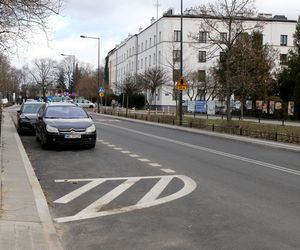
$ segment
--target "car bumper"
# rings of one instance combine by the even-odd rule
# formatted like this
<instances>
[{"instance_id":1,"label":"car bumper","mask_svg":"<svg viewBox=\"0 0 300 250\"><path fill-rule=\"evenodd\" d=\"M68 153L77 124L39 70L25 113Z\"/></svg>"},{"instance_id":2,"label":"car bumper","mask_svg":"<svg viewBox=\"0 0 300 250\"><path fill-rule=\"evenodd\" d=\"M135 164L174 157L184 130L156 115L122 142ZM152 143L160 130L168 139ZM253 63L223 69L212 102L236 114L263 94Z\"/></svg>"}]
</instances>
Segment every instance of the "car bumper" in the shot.
<instances>
[{"instance_id":1,"label":"car bumper","mask_svg":"<svg viewBox=\"0 0 300 250\"><path fill-rule=\"evenodd\" d=\"M18 125L19 127L22 131L35 132L36 125L36 121L24 120L19 120Z\"/></svg>"},{"instance_id":2,"label":"car bumper","mask_svg":"<svg viewBox=\"0 0 300 250\"><path fill-rule=\"evenodd\" d=\"M96 139L97 137L96 133L88 134L81 134L81 138L66 138L66 134L52 134L48 133L46 134L47 142L51 144L66 145L92 145L96 143Z\"/></svg>"}]
</instances>

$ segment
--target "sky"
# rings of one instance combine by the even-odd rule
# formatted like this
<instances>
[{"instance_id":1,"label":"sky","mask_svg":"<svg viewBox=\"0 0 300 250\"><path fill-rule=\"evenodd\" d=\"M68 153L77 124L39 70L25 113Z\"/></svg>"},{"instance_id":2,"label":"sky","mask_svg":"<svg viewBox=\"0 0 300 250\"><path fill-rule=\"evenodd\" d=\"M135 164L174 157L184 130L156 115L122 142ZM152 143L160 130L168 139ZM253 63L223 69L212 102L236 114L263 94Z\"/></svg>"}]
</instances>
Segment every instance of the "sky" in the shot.
<instances>
[{"instance_id":1,"label":"sky","mask_svg":"<svg viewBox=\"0 0 300 250\"><path fill-rule=\"evenodd\" d=\"M157 0L113 0L109 1L99 0L65 0L64 6L59 16L52 17L50 24L51 29L51 33L47 41L45 34L36 34L30 38L32 45L21 45L16 56L12 57L12 64L18 68L30 63L34 58L44 58L49 57L59 61L64 58L60 54L74 55L79 62L91 64L93 67L97 67L98 51L97 39L86 39L80 38L80 35L95 37L100 37L100 49L101 67L104 63L104 59L108 52L123 40L130 34L137 34L140 27L145 28L150 25L150 21L152 17L156 18L157 8L156 9ZM255 6L258 13L269 13L275 15L285 15L288 19L297 20L300 13L300 0L256 0ZM180 13L180 0L159 0L158 17L162 16L163 12L170 8L174 8L176 13ZM183 9L186 9L208 3L209 0L183 0ZM215 0L210 0L211 3Z\"/></svg>"}]
</instances>

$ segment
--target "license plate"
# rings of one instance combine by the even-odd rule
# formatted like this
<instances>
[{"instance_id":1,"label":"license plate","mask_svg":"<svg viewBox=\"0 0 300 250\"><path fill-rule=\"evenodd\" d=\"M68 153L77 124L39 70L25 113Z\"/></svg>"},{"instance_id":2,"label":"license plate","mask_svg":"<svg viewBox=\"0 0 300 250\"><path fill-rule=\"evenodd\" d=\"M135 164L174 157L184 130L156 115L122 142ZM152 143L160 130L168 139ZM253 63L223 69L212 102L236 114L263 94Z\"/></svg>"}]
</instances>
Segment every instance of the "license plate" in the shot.
<instances>
[{"instance_id":1,"label":"license plate","mask_svg":"<svg viewBox=\"0 0 300 250\"><path fill-rule=\"evenodd\" d=\"M76 139L81 138L81 135L79 134L65 134L65 138L68 139Z\"/></svg>"}]
</instances>

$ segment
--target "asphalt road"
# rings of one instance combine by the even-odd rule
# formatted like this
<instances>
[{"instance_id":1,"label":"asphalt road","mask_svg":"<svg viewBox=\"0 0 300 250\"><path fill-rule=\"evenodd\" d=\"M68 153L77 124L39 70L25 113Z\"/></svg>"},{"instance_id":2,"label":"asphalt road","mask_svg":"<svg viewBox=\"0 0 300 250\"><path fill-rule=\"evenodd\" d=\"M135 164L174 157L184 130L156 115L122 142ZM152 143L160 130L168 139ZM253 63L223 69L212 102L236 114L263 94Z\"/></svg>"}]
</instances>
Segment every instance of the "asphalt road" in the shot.
<instances>
[{"instance_id":1,"label":"asphalt road","mask_svg":"<svg viewBox=\"0 0 300 250\"><path fill-rule=\"evenodd\" d=\"M300 154L296 152L259 145L164 128L95 115L94 120L97 126L98 141L95 149L72 148L43 150L33 136L22 136L23 143L49 202L50 209L63 242L66 249L223 249L300 249Z\"/></svg>"}]
</instances>

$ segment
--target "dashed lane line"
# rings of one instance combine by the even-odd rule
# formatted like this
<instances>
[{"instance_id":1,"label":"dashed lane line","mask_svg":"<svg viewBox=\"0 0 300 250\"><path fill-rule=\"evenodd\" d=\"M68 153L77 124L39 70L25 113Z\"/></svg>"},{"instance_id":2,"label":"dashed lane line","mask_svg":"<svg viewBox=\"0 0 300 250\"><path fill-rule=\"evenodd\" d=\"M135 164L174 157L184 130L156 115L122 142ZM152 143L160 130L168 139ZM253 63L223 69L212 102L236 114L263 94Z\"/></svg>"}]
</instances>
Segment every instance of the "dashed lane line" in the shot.
<instances>
[{"instance_id":1,"label":"dashed lane line","mask_svg":"<svg viewBox=\"0 0 300 250\"><path fill-rule=\"evenodd\" d=\"M162 171L166 173L175 173L177 172L171 169L159 169Z\"/></svg>"},{"instance_id":2,"label":"dashed lane line","mask_svg":"<svg viewBox=\"0 0 300 250\"><path fill-rule=\"evenodd\" d=\"M124 154L128 154L130 157L134 158L138 158L140 159L137 159L140 161L146 163L148 163L149 166L156 167L163 167L160 164L152 162L148 159L146 158L139 158L141 156L134 154L133 154L129 151L124 151L123 148L119 148L115 145L109 143L102 140L101 143L108 146L109 147L119 151ZM159 169L162 171L166 173L175 173L177 172L171 169Z\"/></svg>"}]
</instances>

